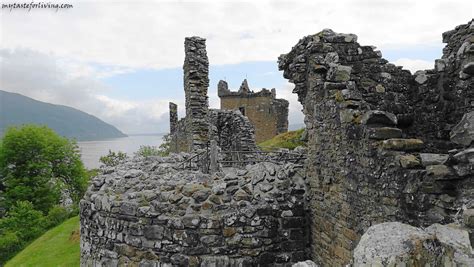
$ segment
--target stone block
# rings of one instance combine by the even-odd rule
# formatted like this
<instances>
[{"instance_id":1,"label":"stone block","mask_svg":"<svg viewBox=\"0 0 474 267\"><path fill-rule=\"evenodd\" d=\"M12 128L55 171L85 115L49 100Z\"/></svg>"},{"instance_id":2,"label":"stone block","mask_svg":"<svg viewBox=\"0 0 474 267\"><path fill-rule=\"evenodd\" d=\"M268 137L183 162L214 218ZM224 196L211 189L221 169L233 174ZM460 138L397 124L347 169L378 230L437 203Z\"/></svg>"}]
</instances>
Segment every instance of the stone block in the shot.
<instances>
[{"instance_id":1,"label":"stone block","mask_svg":"<svg viewBox=\"0 0 474 267\"><path fill-rule=\"evenodd\" d=\"M462 73L463 72L469 75L473 76L474 74L474 62L470 62L466 64L465 64L462 69Z\"/></svg>"},{"instance_id":2,"label":"stone block","mask_svg":"<svg viewBox=\"0 0 474 267\"><path fill-rule=\"evenodd\" d=\"M454 155L453 158L462 163L467 163L474 164L474 148L468 148Z\"/></svg>"},{"instance_id":3,"label":"stone block","mask_svg":"<svg viewBox=\"0 0 474 267\"><path fill-rule=\"evenodd\" d=\"M361 117L361 124L372 125L381 125L392 126L397 125L397 117L393 114L388 112L377 110L371 110L367 112Z\"/></svg>"},{"instance_id":4,"label":"stone block","mask_svg":"<svg viewBox=\"0 0 474 267\"><path fill-rule=\"evenodd\" d=\"M399 160L400 164L403 168L415 168L421 165L420 162L420 160L415 156L411 154L405 154L407 155L403 155L399 156Z\"/></svg>"},{"instance_id":5,"label":"stone block","mask_svg":"<svg viewBox=\"0 0 474 267\"><path fill-rule=\"evenodd\" d=\"M155 225L151 225L144 227L143 232L145 238L153 240L159 240L163 239L165 229L163 226Z\"/></svg>"},{"instance_id":6,"label":"stone block","mask_svg":"<svg viewBox=\"0 0 474 267\"><path fill-rule=\"evenodd\" d=\"M423 148L424 144L422 140L418 139L406 139L394 138L392 139L384 140L382 143L382 148L390 150L407 151L415 151L420 150Z\"/></svg>"},{"instance_id":7,"label":"stone block","mask_svg":"<svg viewBox=\"0 0 474 267\"><path fill-rule=\"evenodd\" d=\"M381 140L383 140L395 138L401 138L402 136L402 130L398 128L386 127L379 127L375 128L367 128L368 135L370 139Z\"/></svg>"},{"instance_id":8,"label":"stone block","mask_svg":"<svg viewBox=\"0 0 474 267\"><path fill-rule=\"evenodd\" d=\"M345 66L336 64L332 64L327 74L327 79L330 81L338 82L342 82L349 81L352 70L352 66Z\"/></svg>"},{"instance_id":9,"label":"stone block","mask_svg":"<svg viewBox=\"0 0 474 267\"><path fill-rule=\"evenodd\" d=\"M450 137L451 141L455 143L463 146L466 147L470 145L474 139L474 111L465 114L464 115L461 120L458 124L454 126L450 133Z\"/></svg>"},{"instance_id":10,"label":"stone block","mask_svg":"<svg viewBox=\"0 0 474 267\"><path fill-rule=\"evenodd\" d=\"M427 174L428 176L432 176L437 180L442 180L448 178L453 175L453 174L449 167L445 165L430 165L426 167Z\"/></svg>"},{"instance_id":11,"label":"stone block","mask_svg":"<svg viewBox=\"0 0 474 267\"><path fill-rule=\"evenodd\" d=\"M446 154L426 153L420 153L421 162L423 166L435 165L442 164L446 163L449 157L450 156Z\"/></svg>"},{"instance_id":12,"label":"stone block","mask_svg":"<svg viewBox=\"0 0 474 267\"><path fill-rule=\"evenodd\" d=\"M463 211L463 222L465 226L470 228L474 228L474 209L467 209Z\"/></svg>"}]
</instances>

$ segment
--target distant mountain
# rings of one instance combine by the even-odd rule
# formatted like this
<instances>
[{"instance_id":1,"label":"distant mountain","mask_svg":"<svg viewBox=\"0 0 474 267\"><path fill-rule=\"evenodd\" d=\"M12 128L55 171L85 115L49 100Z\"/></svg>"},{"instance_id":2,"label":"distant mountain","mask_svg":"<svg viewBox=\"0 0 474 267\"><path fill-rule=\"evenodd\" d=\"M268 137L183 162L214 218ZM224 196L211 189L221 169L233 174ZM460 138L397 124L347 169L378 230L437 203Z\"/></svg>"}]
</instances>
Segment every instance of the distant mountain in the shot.
<instances>
[{"instance_id":1,"label":"distant mountain","mask_svg":"<svg viewBox=\"0 0 474 267\"><path fill-rule=\"evenodd\" d=\"M0 135L4 132L7 127L15 125L30 124L36 124L45 125L52 129L62 136L79 140L77 141L106 139L108 138L125 137L126 135L113 126L101 120L96 117L76 109L69 107L60 105L56 105L35 100L20 94L7 92L0 90Z\"/></svg>"}]
</instances>

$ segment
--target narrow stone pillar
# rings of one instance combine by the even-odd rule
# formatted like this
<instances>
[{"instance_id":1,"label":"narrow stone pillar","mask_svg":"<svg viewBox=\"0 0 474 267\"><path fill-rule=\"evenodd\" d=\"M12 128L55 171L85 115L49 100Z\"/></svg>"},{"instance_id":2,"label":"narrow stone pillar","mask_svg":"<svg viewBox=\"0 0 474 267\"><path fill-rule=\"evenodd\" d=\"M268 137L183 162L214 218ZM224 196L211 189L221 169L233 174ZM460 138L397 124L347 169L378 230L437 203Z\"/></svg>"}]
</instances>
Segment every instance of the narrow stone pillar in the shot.
<instances>
[{"instance_id":1,"label":"narrow stone pillar","mask_svg":"<svg viewBox=\"0 0 474 267\"><path fill-rule=\"evenodd\" d=\"M208 98L207 94L209 83L209 65L206 50L205 39L198 37L187 37L185 40L185 61L183 66L184 74L184 84L186 107L186 126L188 133L188 137L190 146L190 150L201 149L206 148L208 140L208 132L209 128L208 123Z\"/></svg>"},{"instance_id":2,"label":"narrow stone pillar","mask_svg":"<svg viewBox=\"0 0 474 267\"><path fill-rule=\"evenodd\" d=\"M210 143L210 173L214 173L218 171L219 170L218 161L218 150L217 141L215 140L211 140Z\"/></svg>"},{"instance_id":3,"label":"narrow stone pillar","mask_svg":"<svg viewBox=\"0 0 474 267\"><path fill-rule=\"evenodd\" d=\"M170 134L172 135L176 133L178 122L177 105L175 103L169 102L169 110L170 128Z\"/></svg>"}]
</instances>

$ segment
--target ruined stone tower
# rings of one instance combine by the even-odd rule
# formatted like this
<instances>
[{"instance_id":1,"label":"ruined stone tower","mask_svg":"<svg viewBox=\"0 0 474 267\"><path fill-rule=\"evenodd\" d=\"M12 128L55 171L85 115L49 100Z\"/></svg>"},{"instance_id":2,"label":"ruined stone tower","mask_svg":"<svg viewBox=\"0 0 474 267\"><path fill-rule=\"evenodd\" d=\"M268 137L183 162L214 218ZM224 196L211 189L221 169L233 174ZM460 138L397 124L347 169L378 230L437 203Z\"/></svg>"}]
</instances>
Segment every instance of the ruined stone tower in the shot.
<instances>
[{"instance_id":1,"label":"ruined stone tower","mask_svg":"<svg viewBox=\"0 0 474 267\"><path fill-rule=\"evenodd\" d=\"M209 129L207 116L208 112L208 98L207 94L209 83L208 72L209 74L209 64L206 50L205 39L198 37L187 37L185 40L185 59L183 68L184 72L184 88L186 97L185 101L186 105L186 127L189 133L188 142L191 150L203 148L207 147Z\"/></svg>"},{"instance_id":2,"label":"ruined stone tower","mask_svg":"<svg viewBox=\"0 0 474 267\"><path fill-rule=\"evenodd\" d=\"M248 117L250 121L255 127L256 139L257 142L261 142L270 139L276 135L286 132L288 129L288 108L289 104L287 100L276 98L276 93L275 89L268 90L264 88L258 92L251 91L249 87L246 79L245 79L237 92L229 91L227 82L221 80L218 84L218 95L221 101L221 109L226 110L239 110L244 115Z\"/></svg>"}]
</instances>

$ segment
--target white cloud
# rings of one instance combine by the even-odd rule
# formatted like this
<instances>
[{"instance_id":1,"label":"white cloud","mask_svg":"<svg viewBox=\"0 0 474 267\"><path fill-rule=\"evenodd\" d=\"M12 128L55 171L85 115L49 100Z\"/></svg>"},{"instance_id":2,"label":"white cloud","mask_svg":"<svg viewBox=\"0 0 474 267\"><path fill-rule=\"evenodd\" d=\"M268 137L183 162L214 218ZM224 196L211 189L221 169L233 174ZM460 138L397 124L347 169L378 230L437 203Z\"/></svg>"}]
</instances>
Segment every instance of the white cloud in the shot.
<instances>
[{"instance_id":1,"label":"white cloud","mask_svg":"<svg viewBox=\"0 0 474 267\"><path fill-rule=\"evenodd\" d=\"M19 93L41 101L70 106L94 115L128 133L166 132L169 124L168 117L168 101L171 100L183 106L181 100L171 99L150 99L143 101L132 101L110 98L107 93L113 90L97 79L98 75L94 68L88 68L78 64L65 64L63 60L50 55L26 49L8 50L0 50L0 89L7 91Z\"/></svg>"},{"instance_id":2,"label":"white cloud","mask_svg":"<svg viewBox=\"0 0 474 267\"><path fill-rule=\"evenodd\" d=\"M298 39L306 35L315 33L328 27L340 32L352 32L359 35L359 41L363 44L375 45L381 49L424 44L439 44L441 40L441 33L461 23L466 23L472 16L472 3L463 0L453 1L375 1L363 0L359 1L306 1L283 2L279 1L266 1L214 2L137 1L120 2L114 1L74 1L74 9L55 11L32 10L29 14L17 9L12 12L1 11L2 37L1 48L25 47L85 62L94 62L107 65L128 67L155 68L180 67L184 57L183 40L185 36L199 35L207 38L209 58L212 64L223 64L262 60L276 60L279 54L288 52Z\"/></svg>"},{"instance_id":3,"label":"white cloud","mask_svg":"<svg viewBox=\"0 0 474 267\"><path fill-rule=\"evenodd\" d=\"M415 59L404 58L400 58L392 63L398 66L403 66L403 68L411 71L411 73L415 73L418 70L422 70L433 69L434 67L434 62L430 61Z\"/></svg>"},{"instance_id":4,"label":"white cloud","mask_svg":"<svg viewBox=\"0 0 474 267\"><path fill-rule=\"evenodd\" d=\"M286 83L283 87L277 90L277 96L275 97L285 99L289 101L289 123L290 125L295 124L300 124L304 122L303 108L301 104L298 100L297 94L291 92L294 88L294 84L290 83Z\"/></svg>"},{"instance_id":5,"label":"white cloud","mask_svg":"<svg viewBox=\"0 0 474 267\"><path fill-rule=\"evenodd\" d=\"M184 55L184 37L197 35L207 38L207 49L210 63L215 65L264 60L276 60L279 55L290 51L301 37L318 32L325 28L331 28L337 32L356 33L362 45L376 45L380 50L424 45L439 46L441 42L441 33L472 19L472 3L468 0L396 1L382 0L336 1L316 0L312 1L102 1L73 1L74 9L56 11L47 10L13 11L0 10L0 89L17 92L43 101L71 106L95 115L129 133L166 131L168 126L168 100L178 103L180 116L184 115L184 104L182 99L149 99L145 101L133 101L109 97L111 89L99 79L144 68L158 69L182 66ZM301 107L292 91L293 85L289 84L277 90L278 97L290 100L290 123L302 121ZM411 70L432 68L433 63L413 58L401 58L393 63ZM210 107L219 107L219 99L210 93Z\"/></svg>"}]
</instances>

